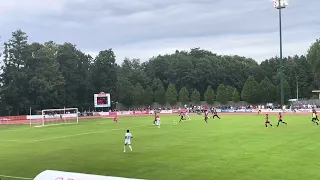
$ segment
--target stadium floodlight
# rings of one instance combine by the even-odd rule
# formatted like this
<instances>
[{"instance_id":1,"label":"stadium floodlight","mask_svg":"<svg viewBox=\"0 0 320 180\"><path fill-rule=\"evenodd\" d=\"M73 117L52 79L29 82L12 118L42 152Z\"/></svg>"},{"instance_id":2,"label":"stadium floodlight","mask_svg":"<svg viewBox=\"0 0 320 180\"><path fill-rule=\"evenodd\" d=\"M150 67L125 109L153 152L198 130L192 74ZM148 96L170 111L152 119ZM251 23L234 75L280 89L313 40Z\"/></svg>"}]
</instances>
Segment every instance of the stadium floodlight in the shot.
<instances>
[{"instance_id":1,"label":"stadium floodlight","mask_svg":"<svg viewBox=\"0 0 320 180\"><path fill-rule=\"evenodd\" d=\"M288 4L288 0L273 0L273 2L274 8L278 9L282 9L287 7L289 3Z\"/></svg>"},{"instance_id":2,"label":"stadium floodlight","mask_svg":"<svg viewBox=\"0 0 320 180\"><path fill-rule=\"evenodd\" d=\"M273 0L274 9L275 8L279 10L279 30L280 48L280 78L281 100L281 107L285 106L284 105L284 76L283 72L284 70L282 50L282 11L281 11L282 9L287 7L289 3L288 2L287 0Z\"/></svg>"},{"instance_id":3,"label":"stadium floodlight","mask_svg":"<svg viewBox=\"0 0 320 180\"><path fill-rule=\"evenodd\" d=\"M62 109L48 109L42 110L42 112L41 117L39 117L36 119L32 120L31 124L35 127L49 126L52 125L70 124L74 124L79 123L78 112L78 108L64 108Z\"/></svg>"}]
</instances>

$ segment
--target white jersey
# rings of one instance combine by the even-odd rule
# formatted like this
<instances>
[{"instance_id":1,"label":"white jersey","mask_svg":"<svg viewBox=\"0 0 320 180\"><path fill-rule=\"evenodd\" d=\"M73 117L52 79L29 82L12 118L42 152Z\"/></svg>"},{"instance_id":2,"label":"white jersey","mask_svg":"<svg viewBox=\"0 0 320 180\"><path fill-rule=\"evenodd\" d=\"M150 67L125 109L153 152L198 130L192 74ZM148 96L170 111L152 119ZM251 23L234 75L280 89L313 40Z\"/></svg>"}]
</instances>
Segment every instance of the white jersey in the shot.
<instances>
[{"instance_id":1,"label":"white jersey","mask_svg":"<svg viewBox=\"0 0 320 180\"><path fill-rule=\"evenodd\" d=\"M185 114L187 119L190 120L189 111L189 109Z\"/></svg>"},{"instance_id":2,"label":"white jersey","mask_svg":"<svg viewBox=\"0 0 320 180\"><path fill-rule=\"evenodd\" d=\"M156 124L159 125L160 125L160 118L158 118L160 117L156 118Z\"/></svg>"},{"instance_id":3,"label":"white jersey","mask_svg":"<svg viewBox=\"0 0 320 180\"><path fill-rule=\"evenodd\" d=\"M125 144L131 145L131 141L132 137L133 137L131 133L126 133L125 136Z\"/></svg>"}]
</instances>

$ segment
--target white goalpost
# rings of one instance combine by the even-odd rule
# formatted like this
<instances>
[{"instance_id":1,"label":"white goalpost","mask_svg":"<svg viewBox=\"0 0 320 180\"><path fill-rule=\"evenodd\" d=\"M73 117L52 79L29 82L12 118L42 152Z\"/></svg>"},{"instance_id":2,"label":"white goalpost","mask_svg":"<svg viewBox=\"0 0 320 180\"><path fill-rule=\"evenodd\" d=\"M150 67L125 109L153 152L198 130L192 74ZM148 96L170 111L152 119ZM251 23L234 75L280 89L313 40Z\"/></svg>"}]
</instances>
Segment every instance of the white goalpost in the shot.
<instances>
[{"instance_id":1,"label":"white goalpost","mask_svg":"<svg viewBox=\"0 0 320 180\"><path fill-rule=\"evenodd\" d=\"M78 108L64 108L62 109L48 109L42 110L41 117L42 118L37 121L33 121L32 125L36 127L50 126L53 125L71 124L75 124L79 123L78 114Z\"/></svg>"}]
</instances>

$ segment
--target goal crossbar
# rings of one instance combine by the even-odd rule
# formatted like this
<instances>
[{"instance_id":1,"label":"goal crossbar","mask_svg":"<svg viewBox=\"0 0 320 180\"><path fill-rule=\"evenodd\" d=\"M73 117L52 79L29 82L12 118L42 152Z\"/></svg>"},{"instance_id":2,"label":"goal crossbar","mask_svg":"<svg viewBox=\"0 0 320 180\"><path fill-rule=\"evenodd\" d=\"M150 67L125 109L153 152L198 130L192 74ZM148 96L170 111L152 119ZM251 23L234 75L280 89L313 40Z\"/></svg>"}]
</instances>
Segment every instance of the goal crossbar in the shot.
<instances>
[{"instance_id":1,"label":"goal crossbar","mask_svg":"<svg viewBox=\"0 0 320 180\"><path fill-rule=\"evenodd\" d=\"M61 109L45 109L41 111L41 120L40 122L34 121L35 127L40 127L53 125L70 124L74 124L79 123L78 112L78 108L65 108Z\"/></svg>"}]
</instances>

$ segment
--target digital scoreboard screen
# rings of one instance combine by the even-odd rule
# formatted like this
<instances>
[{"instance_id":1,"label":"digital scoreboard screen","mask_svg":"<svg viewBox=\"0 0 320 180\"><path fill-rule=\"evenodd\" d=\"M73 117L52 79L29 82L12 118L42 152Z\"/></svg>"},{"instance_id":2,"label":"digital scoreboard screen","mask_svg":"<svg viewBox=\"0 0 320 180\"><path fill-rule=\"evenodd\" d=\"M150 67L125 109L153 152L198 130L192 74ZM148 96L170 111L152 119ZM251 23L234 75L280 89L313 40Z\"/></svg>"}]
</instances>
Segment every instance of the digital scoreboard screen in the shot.
<instances>
[{"instance_id":1,"label":"digital scoreboard screen","mask_svg":"<svg viewBox=\"0 0 320 180\"><path fill-rule=\"evenodd\" d=\"M96 108L111 107L110 94L108 93L101 92L98 94L94 94L94 105Z\"/></svg>"}]
</instances>

